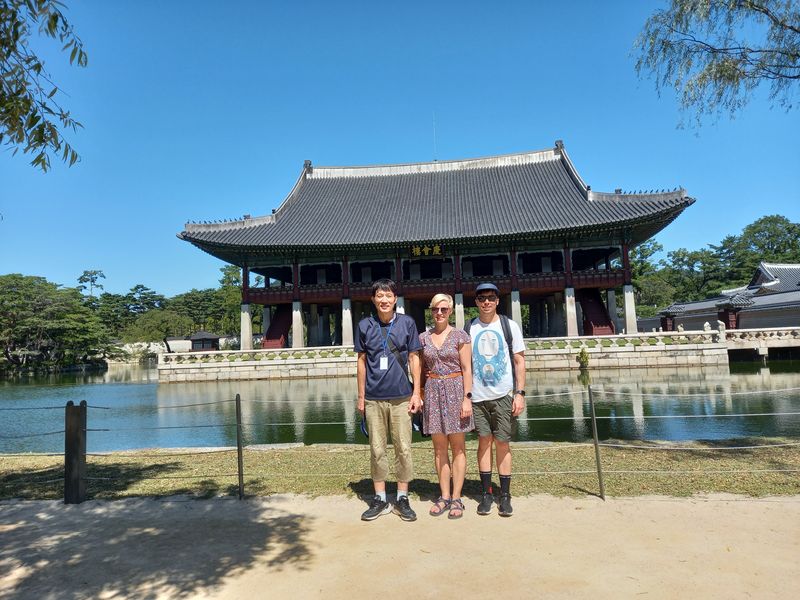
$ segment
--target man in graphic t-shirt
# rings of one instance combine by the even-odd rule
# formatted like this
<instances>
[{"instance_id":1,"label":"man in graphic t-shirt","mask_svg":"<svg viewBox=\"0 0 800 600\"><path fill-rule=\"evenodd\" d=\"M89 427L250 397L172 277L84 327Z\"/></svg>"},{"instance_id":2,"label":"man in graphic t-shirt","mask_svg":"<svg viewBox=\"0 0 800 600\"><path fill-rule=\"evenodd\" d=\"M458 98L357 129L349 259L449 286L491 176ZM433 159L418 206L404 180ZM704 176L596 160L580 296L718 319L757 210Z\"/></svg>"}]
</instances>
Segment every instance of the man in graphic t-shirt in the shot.
<instances>
[{"instance_id":1,"label":"man in graphic t-shirt","mask_svg":"<svg viewBox=\"0 0 800 600\"><path fill-rule=\"evenodd\" d=\"M397 501L393 511L404 521L416 521L416 515L409 503L408 488L412 475L411 441L412 437L412 426L410 414L421 410L419 351L421 347L415 321L409 316L394 312L397 299L395 282L388 279L378 279L372 285L372 300L376 310L376 315L360 320L354 342L355 350L358 354L357 368L358 410L366 417L371 453L371 472L375 493L369 508L362 515L362 520L370 521L393 510L386 498L386 479L388 475L387 443L390 433L394 448L397 483ZM409 381L409 371L414 382Z\"/></svg>"},{"instance_id":2,"label":"man in graphic t-shirt","mask_svg":"<svg viewBox=\"0 0 800 600\"><path fill-rule=\"evenodd\" d=\"M498 505L499 515L508 517L512 515L510 487L512 463L510 445L515 418L525 409L525 368L523 335L517 323L496 312L500 297L498 288L493 283L482 283L476 287L476 304L479 310L479 317L473 320L469 328L472 344L473 381L472 392L473 411L476 429L479 436L478 463L483 493L477 512L481 515L490 515L494 499L491 486L492 466L492 445L496 451L496 460L501 487ZM506 338L503 320L511 338L511 353Z\"/></svg>"}]
</instances>

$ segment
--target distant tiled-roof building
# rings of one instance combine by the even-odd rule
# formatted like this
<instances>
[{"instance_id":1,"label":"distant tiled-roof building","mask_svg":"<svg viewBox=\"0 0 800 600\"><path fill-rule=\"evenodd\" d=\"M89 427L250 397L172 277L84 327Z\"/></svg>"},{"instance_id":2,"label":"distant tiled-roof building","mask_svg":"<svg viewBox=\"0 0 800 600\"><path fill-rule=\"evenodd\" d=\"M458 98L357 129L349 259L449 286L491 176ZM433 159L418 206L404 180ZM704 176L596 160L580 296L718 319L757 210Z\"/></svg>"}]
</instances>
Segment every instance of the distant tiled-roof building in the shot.
<instances>
[{"instance_id":1,"label":"distant tiled-roof building","mask_svg":"<svg viewBox=\"0 0 800 600\"><path fill-rule=\"evenodd\" d=\"M796 326L800 323L800 264L781 264L761 262L749 283L745 286L722 291L720 295L700 301L675 303L661 311L661 327L666 330L671 330L680 325L687 329L700 329L705 322L714 323L718 320L722 321L728 329L737 329Z\"/></svg>"},{"instance_id":2,"label":"distant tiled-roof building","mask_svg":"<svg viewBox=\"0 0 800 600\"><path fill-rule=\"evenodd\" d=\"M630 248L655 235L695 201L683 190L640 192L595 192L579 176L560 141L553 149L484 158L411 164L355 167L315 167L307 160L295 185L279 207L267 216L212 223L188 223L178 237L221 259L243 268L243 348L249 332L249 305L264 305L265 344L279 345L306 325L307 337L293 335L293 346L352 343L353 324L360 315L368 313L372 280L391 276L401 289L398 309L412 315L423 328L425 307L436 292L447 292L455 296L457 325L463 320L463 300L471 298L476 281L493 280L508 299L510 316L521 323L521 303L530 305L530 320L523 325L528 335L574 335L615 331L615 288L625 288L626 328L636 328L628 256ZM263 275L266 287L249 287L249 272Z\"/></svg>"}]
</instances>

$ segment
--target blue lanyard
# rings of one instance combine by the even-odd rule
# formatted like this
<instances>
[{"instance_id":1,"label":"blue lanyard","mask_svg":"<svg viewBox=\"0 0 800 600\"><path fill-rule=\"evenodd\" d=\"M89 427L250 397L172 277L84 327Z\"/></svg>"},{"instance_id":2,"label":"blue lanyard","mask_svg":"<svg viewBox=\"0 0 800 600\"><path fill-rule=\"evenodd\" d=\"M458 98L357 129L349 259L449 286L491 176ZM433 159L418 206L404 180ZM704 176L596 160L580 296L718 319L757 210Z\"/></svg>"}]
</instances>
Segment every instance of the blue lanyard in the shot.
<instances>
[{"instance_id":1,"label":"blue lanyard","mask_svg":"<svg viewBox=\"0 0 800 600\"><path fill-rule=\"evenodd\" d=\"M392 329L396 319L396 313L390 322L386 337L383 338L382 329L380 321L376 319L379 328L379 332L383 340L383 355L387 357L387 350L389 338L391 334Z\"/></svg>"}]
</instances>

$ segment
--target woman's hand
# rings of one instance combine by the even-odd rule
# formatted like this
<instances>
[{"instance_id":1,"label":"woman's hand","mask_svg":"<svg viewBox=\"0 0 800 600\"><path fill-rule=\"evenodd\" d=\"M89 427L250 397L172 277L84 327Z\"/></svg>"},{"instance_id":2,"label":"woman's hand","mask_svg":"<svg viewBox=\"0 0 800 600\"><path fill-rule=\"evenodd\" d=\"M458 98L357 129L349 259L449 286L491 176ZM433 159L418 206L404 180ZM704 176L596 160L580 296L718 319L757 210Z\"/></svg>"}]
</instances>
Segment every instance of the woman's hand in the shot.
<instances>
[{"instance_id":1,"label":"woman's hand","mask_svg":"<svg viewBox=\"0 0 800 600\"><path fill-rule=\"evenodd\" d=\"M461 411L461 419L466 419L473 415L472 403L471 399L464 397L462 404Z\"/></svg>"}]
</instances>

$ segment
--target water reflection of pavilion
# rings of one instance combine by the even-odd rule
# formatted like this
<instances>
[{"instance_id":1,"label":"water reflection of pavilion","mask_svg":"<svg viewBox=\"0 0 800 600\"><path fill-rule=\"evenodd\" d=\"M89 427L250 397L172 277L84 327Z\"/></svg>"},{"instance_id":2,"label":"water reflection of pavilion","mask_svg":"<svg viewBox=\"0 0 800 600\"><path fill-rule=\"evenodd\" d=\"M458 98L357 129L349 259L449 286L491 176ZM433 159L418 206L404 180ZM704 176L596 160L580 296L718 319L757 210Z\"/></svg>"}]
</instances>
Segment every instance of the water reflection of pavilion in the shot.
<instances>
[{"instance_id":1,"label":"water reflection of pavilion","mask_svg":"<svg viewBox=\"0 0 800 600\"><path fill-rule=\"evenodd\" d=\"M800 410L800 392L783 392L770 396L769 390L789 390L800 387L800 373L771 373L768 368L745 374L730 374L727 369L686 369L670 368L605 370L588 373L600 414L611 418L610 434L621 433L641 438L648 428L648 416L663 414L729 414L737 412L795 412ZM158 406L175 406L189 403L227 401L241 394L246 442L365 442L357 431L359 416L356 409L356 378L330 379L219 382L215 383L188 383L157 387ZM530 372L528 376L528 406L519 423L519 439L539 439L544 424L523 419L545 415L570 418L573 439L584 439L590 436L587 381L570 372ZM192 412L224 417L225 423L236 420L233 402L192 407ZM796 417L772 416L771 426L776 432L797 430ZM160 425L173 425L186 418L185 411L162 411L158 413ZM664 430L675 433L688 426L673 418L669 424L658 425ZM228 432L231 444L235 443L235 430ZM309 425L309 423L336 423L336 425ZM751 395L742 392L764 392Z\"/></svg>"}]
</instances>

